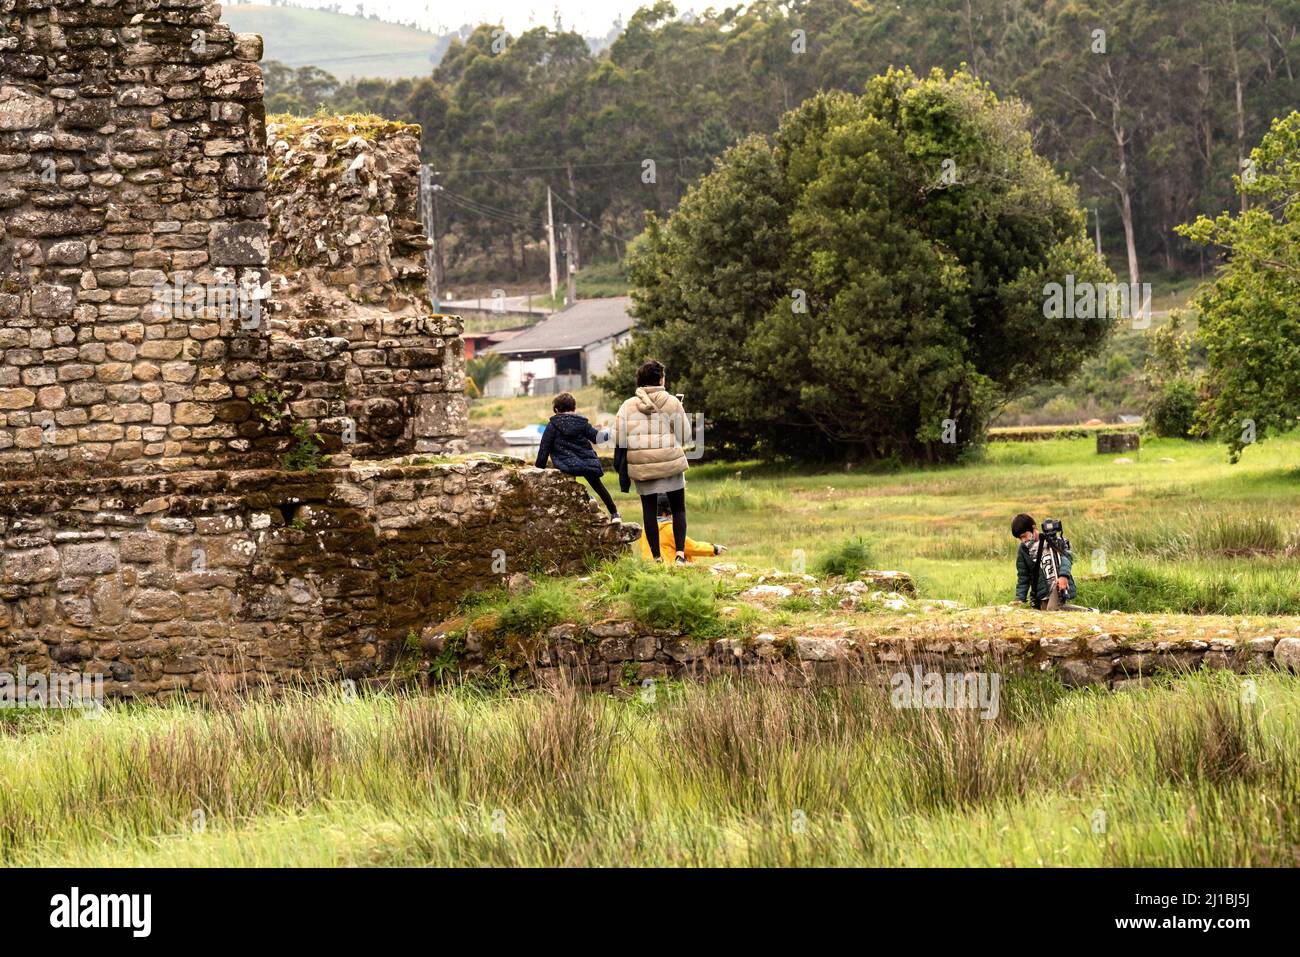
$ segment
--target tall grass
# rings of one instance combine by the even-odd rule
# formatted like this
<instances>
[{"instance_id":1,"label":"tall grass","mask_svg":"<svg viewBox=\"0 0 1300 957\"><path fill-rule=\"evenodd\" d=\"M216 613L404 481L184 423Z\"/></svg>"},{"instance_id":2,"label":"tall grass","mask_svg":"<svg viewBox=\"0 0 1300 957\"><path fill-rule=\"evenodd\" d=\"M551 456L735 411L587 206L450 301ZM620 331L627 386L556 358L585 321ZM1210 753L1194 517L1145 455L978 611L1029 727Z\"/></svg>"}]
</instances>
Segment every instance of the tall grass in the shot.
<instances>
[{"instance_id":1,"label":"tall grass","mask_svg":"<svg viewBox=\"0 0 1300 957\"><path fill-rule=\"evenodd\" d=\"M1097 522L1085 520L1076 525L1077 538L1092 548L1101 548L1118 555L1136 555L1168 561L1201 558L1263 556L1285 554L1297 550L1297 531L1275 513L1250 511L1236 514L1202 508L1174 515L1155 513L1147 515L1138 520Z\"/></svg>"},{"instance_id":2,"label":"tall grass","mask_svg":"<svg viewBox=\"0 0 1300 957\"><path fill-rule=\"evenodd\" d=\"M1232 571L1214 571L1196 566L1168 567L1125 561L1116 565L1107 577L1083 582L1080 587L1080 600L1105 611L1111 610L1133 612L1246 615L1300 615L1300 582L1290 574L1280 574L1267 569Z\"/></svg>"},{"instance_id":3,"label":"tall grass","mask_svg":"<svg viewBox=\"0 0 1300 957\"><path fill-rule=\"evenodd\" d=\"M111 709L103 718L12 722L0 748L0 860L7 864L508 865L1112 865L1231 866L1295 864L1300 843L1300 680L1280 674L1257 675L1258 700L1247 704L1236 675L1202 674L1125 693L1070 691L1043 677L1007 680L996 720L981 720L968 711L895 710L886 687L869 683L822 689L728 681L660 687L655 698L617 699L573 693L503 695L461 690L424 697L305 695L222 706Z\"/></svg>"}]
</instances>

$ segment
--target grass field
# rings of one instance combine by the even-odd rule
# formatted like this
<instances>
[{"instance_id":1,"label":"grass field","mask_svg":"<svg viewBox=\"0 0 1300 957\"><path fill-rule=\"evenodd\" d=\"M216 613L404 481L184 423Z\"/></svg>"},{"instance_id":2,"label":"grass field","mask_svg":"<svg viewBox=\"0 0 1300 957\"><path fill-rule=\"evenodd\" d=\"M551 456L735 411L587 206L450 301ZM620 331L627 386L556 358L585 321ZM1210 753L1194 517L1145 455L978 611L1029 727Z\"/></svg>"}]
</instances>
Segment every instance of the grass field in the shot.
<instances>
[{"instance_id":1,"label":"grass field","mask_svg":"<svg viewBox=\"0 0 1300 957\"><path fill-rule=\"evenodd\" d=\"M1100 608L1127 611L1245 614L1300 614L1300 432L1250 447L1237 465L1228 464L1224 447L1212 443L1143 437L1141 451L1127 456L1097 455L1093 438L988 444L981 459L958 466L890 471L785 468L753 462L711 462L707 454L687 472L690 537L729 545L728 561L789 571L850 540L862 539L877 565L912 572L924 597L953 599L972 605L1000 603L1013 597L1015 544L1009 533L1010 518L1019 512L1061 519L1072 546L1081 601ZM477 401L471 408L471 425L511 428L549 418L551 397ZM616 407L592 386L576 394L580 412L595 420ZM605 478L624 517L640 522L640 504L635 495L618 493L616 476Z\"/></svg>"},{"instance_id":2,"label":"grass field","mask_svg":"<svg viewBox=\"0 0 1300 957\"><path fill-rule=\"evenodd\" d=\"M953 599L976 606L1013 598L1015 543L1009 532L1010 519L1018 512L1061 519L1073 549L1081 602L1117 610L1203 613L1300 614L1300 436L1292 435L1248 450L1239 464L1230 466L1220 445L1148 438L1137 456L1098 456L1092 439L989 444L983 461L957 467L877 473L832 469L816 472L774 469L755 463L710 463L706 460L688 470L688 518L691 537L729 545L728 560L788 571L849 539L863 538L879 566L912 572L924 597ZM621 513L639 521L639 499L615 493ZM1092 582L1104 561L1107 577Z\"/></svg>"},{"instance_id":3,"label":"grass field","mask_svg":"<svg viewBox=\"0 0 1300 957\"><path fill-rule=\"evenodd\" d=\"M1003 688L997 718L983 721L972 711L895 709L886 687L864 686L818 691L777 686L669 685L653 701L573 694L504 696L460 691L413 698L327 694L207 710L172 707L112 711L95 721L75 715L6 713L0 727L0 862L11 865L613 865L1018 865L1213 866L1300 865L1300 682L1277 674L1259 675L1249 696L1235 675L1214 672L1128 692L1065 691L1051 678L1014 679Z\"/></svg>"}]
</instances>

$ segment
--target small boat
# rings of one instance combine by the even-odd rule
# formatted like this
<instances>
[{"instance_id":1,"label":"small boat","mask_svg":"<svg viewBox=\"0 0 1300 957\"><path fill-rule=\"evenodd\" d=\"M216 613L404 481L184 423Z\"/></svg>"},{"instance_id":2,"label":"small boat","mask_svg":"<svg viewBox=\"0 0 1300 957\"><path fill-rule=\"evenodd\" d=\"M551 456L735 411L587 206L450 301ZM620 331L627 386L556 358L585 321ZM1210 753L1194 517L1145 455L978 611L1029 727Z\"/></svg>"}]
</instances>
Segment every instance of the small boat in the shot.
<instances>
[{"instance_id":1,"label":"small boat","mask_svg":"<svg viewBox=\"0 0 1300 957\"><path fill-rule=\"evenodd\" d=\"M536 446L540 444L541 438L546 425L538 424L501 432L502 439L510 446Z\"/></svg>"}]
</instances>

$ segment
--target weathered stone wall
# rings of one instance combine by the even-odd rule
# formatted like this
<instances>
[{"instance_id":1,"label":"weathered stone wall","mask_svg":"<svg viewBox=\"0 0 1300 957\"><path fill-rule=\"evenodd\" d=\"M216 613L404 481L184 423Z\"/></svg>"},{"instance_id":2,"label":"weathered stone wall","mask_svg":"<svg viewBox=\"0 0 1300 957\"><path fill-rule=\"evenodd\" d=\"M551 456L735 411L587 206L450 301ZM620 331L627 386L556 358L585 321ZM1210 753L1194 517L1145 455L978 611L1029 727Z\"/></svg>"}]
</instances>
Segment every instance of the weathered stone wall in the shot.
<instances>
[{"instance_id":1,"label":"weathered stone wall","mask_svg":"<svg viewBox=\"0 0 1300 957\"><path fill-rule=\"evenodd\" d=\"M374 675L393 665L413 634L450 611L461 594L522 566L565 572L624 549L634 529L612 525L581 488L564 475L491 463L429 466L355 463L362 458L458 450L467 424L460 320L431 314L423 289L423 238L413 220L418 180L418 128L382 123L325 143L276 135L270 219L260 37L231 35L211 0L0 0L0 671L75 671L105 675L109 695L161 696L311 676ZM336 456L318 471L316 434ZM284 453L312 449L288 472Z\"/></svg>"},{"instance_id":2,"label":"weathered stone wall","mask_svg":"<svg viewBox=\"0 0 1300 957\"><path fill-rule=\"evenodd\" d=\"M607 522L602 509L571 479L553 471L474 462L431 466L369 466L311 474L268 471L202 472L75 482L13 483L0 498L0 672L68 670L105 675L105 691L113 696L155 696L301 678L375 675L391 668L413 634L450 613L464 591L492 586L516 570L577 572L588 557L612 556L623 549L633 532Z\"/></svg>"},{"instance_id":3,"label":"weathered stone wall","mask_svg":"<svg viewBox=\"0 0 1300 957\"><path fill-rule=\"evenodd\" d=\"M320 433L328 449L362 457L461 450L469 422L464 397L464 351L460 318L433 314L427 297L424 252L429 245L419 221L419 127L368 117L295 119L281 116L268 126L270 213L275 290L269 382L287 395L292 415Z\"/></svg>"},{"instance_id":4,"label":"weathered stone wall","mask_svg":"<svg viewBox=\"0 0 1300 957\"><path fill-rule=\"evenodd\" d=\"M278 116L271 118L267 130L273 269L295 285L320 285L343 292L352 302L383 306L390 311L417 310L427 303L425 252L430 245L419 219L420 127L372 116L313 118Z\"/></svg>"},{"instance_id":5,"label":"weathered stone wall","mask_svg":"<svg viewBox=\"0 0 1300 957\"><path fill-rule=\"evenodd\" d=\"M272 136L271 210L268 206L267 140L258 36L233 36L208 0L123 0L117 4L0 0L0 464L0 478L146 473L168 469L271 467L306 434L319 434L325 448L358 458L460 450L467 423L461 326L457 318L432 315L425 296L423 250L428 246L418 224L419 127L393 123L323 120L281 125Z\"/></svg>"},{"instance_id":6,"label":"weathered stone wall","mask_svg":"<svg viewBox=\"0 0 1300 957\"><path fill-rule=\"evenodd\" d=\"M1222 619L1167 615L1157 620L1115 615L1108 633L1094 625L1072 626L1073 613L1039 618L1026 629L1022 616L992 618L977 611L957 616L881 618L878 624L822 629L817 635L764 632L745 638L699 640L675 631L655 630L618 618L557 625L543 637L522 640L496 635L485 623L454 620L425 628L420 646L430 661L452 650L464 676L491 672L504 662L518 684L551 687L567 684L612 690L637 688L647 679L735 676L813 684L877 681L916 666L938 672L1054 673L1066 686L1101 685L1121 689L1142 683L1158 673L1183 673L1202 668L1250 672L1275 667L1300 672L1300 620L1282 619L1276 623L1292 631L1280 634L1257 623L1245 634Z\"/></svg>"},{"instance_id":7,"label":"weathered stone wall","mask_svg":"<svg viewBox=\"0 0 1300 957\"><path fill-rule=\"evenodd\" d=\"M246 447L228 407L245 362L265 357L265 331L245 331L238 312L204 300L197 309L159 301L159 286L184 293L192 285L254 288L263 283L268 252L260 37L232 35L209 0L122 0L113 4L72 0L0 0L0 394L0 477L116 473L221 464Z\"/></svg>"}]
</instances>

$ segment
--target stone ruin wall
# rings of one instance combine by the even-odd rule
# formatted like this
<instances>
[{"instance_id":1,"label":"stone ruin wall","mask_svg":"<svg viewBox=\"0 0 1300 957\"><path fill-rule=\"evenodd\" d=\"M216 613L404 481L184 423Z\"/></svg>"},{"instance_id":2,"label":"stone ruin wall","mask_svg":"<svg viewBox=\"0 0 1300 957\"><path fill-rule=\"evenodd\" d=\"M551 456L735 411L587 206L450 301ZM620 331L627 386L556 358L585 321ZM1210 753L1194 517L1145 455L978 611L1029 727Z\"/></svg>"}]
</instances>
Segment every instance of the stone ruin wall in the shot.
<instances>
[{"instance_id":1,"label":"stone ruin wall","mask_svg":"<svg viewBox=\"0 0 1300 957\"><path fill-rule=\"evenodd\" d=\"M198 468L274 467L294 442L296 420L329 451L360 457L456 451L467 426L459 320L432 314L423 299L424 268L418 222L418 128L389 123L350 134L342 123L273 135L270 208L260 37L234 34L220 22L218 5L200 0L122 0L114 5L73 0L0 0L0 478L134 474Z\"/></svg>"},{"instance_id":2,"label":"stone ruin wall","mask_svg":"<svg viewBox=\"0 0 1300 957\"><path fill-rule=\"evenodd\" d=\"M300 120L284 117L268 125L272 298L270 382L286 395L293 418L310 422L329 449L365 458L406 453L436 453L462 450L468 419L465 403L462 323L458 317L433 314L429 306L424 252L430 245L418 220L420 147L418 127L366 118Z\"/></svg>"},{"instance_id":3,"label":"stone ruin wall","mask_svg":"<svg viewBox=\"0 0 1300 957\"><path fill-rule=\"evenodd\" d=\"M607 523L602 511L575 482L557 472L479 462L418 467L373 465L311 473L268 470L210 471L52 483L10 483L0 498L0 534L7 542L0 582L0 671L102 673L108 695L162 697L217 688L254 689L312 675L328 678L380 676L395 667L425 626L452 613L462 593L500 583L504 572L577 572L589 557L611 557L626 547L627 529Z\"/></svg>"},{"instance_id":4,"label":"stone ruin wall","mask_svg":"<svg viewBox=\"0 0 1300 957\"><path fill-rule=\"evenodd\" d=\"M241 331L239 316L158 309L157 288L184 283L263 284L268 250L260 37L234 35L220 22L218 5L204 0L122 0L113 4L67 0L0 0L0 358L0 477L107 474L225 465L248 447L236 391L267 354L266 335Z\"/></svg>"},{"instance_id":5,"label":"stone ruin wall","mask_svg":"<svg viewBox=\"0 0 1300 957\"><path fill-rule=\"evenodd\" d=\"M566 572L625 549L632 530L609 524L598 504L561 474L486 462L425 464L366 461L398 455L457 451L466 427L460 319L432 314L422 295L424 239L414 224L418 181L418 127L311 122L276 129L268 172L259 37L232 35L209 0L0 0L0 672L69 671L103 675L110 695L162 696L326 676L378 675L398 661L413 634L451 611L460 593L497 583L502 569ZM331 456L318 471L286 471L295 426L320 436ZM200 301L178 302L198 286Z\"/></svg>"}]
</instances>

